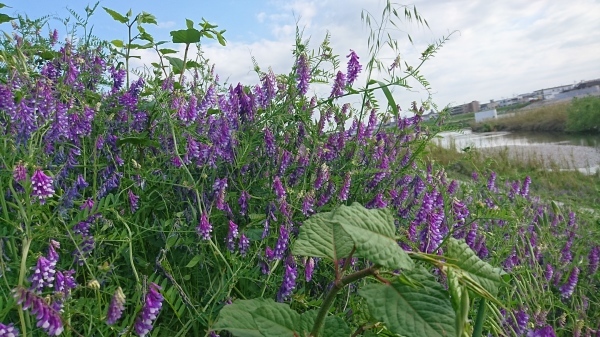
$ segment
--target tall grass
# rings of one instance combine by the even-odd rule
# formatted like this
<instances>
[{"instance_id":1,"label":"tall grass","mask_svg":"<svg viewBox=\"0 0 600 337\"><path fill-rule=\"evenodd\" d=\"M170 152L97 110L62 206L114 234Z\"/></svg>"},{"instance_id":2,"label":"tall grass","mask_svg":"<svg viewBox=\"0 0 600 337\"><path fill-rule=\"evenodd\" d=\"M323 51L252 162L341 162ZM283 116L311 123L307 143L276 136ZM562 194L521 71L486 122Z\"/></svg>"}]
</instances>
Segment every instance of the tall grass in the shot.
<instances>
[{"instance_id":1,"label":"tall grass","mask_svg":"<svg viewBox=\"0 0 600 337\"><path fill-rule=\"evenodd\" d=\"M568 101L526 110L517 111L514 115L499 118L478 123L471 123L472 130L476 132L503 131L536 131L559 132L564 132L568 117L567 109L572 104Z\"/></svg>"},{"instance_id":2,"label":"tall grass","mask_svg":"<svg viewBox=\"0 0 600 337\"><path fill-rule=\"evenodd\" d=\"M508 182L516 180L520 180L529 175L534 182L531 187L532 192L547 200L554 200L566 203L573 203L583 207L596 208L600 201L600 174L587 175L578 171L561 171L561 163L553 162L539 154L535 154L527 156L523 154L510 154L508 148L504 148L499 151L487 152L476 150L461 152L431 144L428 148L428 159L436 162L443 166L451 177L462 180L470 179L473 172L482 172L489 169L494 171Z\"/></svg>"}]
</instances>

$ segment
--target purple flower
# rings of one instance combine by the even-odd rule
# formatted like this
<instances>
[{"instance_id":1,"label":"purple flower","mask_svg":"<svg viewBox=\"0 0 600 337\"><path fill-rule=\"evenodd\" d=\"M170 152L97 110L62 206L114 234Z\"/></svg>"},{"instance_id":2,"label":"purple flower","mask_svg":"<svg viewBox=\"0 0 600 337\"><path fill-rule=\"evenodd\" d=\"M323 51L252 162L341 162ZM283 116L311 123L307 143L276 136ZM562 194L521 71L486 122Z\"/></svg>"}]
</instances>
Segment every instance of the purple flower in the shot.
<instances>
[{"instance_id":1,"label":"purple flower","mask_svg":"<svg viewBox=\"0 0 600 337\"><path fill-rule=\"evenodd\" d=\"M456 180L452 180L447 190L448 194L453 195L456 191L458 187L458 182Z\"/></svg>"},{"instance_id":2,"label":"purple flower","mask_svg":"<svg viewBox=\"0 0 600 337\"><path fill-rule=\"evenodd\" d=\"M228 234L226 238L226 245L229 251L233 253L235 250L235 240L239 235L238 226L234 222L230 220L229 223L229 229Z\"/></svg>"},{"instance_id":3,"label":"purple flower","mask_svg":"<svg viewBox=\"0 0 600 337\"><path fill-rule=\"evenodd\" d=\"M124 306L126 298L123 292L121 287L118 287L115 292L113 296L110 304L108 309L106 322L108 325L112 325L116 323L120 319L125 308Z\"/></svg>"},{"instance_id":4,"label":"purple flower","mask_svg":"<svg viewBox=\"0 0 600 337\"><path fill-rule=\"evenodd\" d=\"M305 266L305 276L306 282L310 282L311 281L315 266L315 262L313 258L314 257L309 257L306 259Z\"/></svg>"},{"instance_id":5,"label":"purple flower","mask_svg":"<svg viewBox=\"0 0 600 337\"><path fill-rule=\"evenodd\" d=\"M55 249L59 247L59 243L53 240L49 246L49 251L47 257L43 256L39 257L33 274L29 279L32 284L31 289L37 293L41 293L44 287L48 287L50 288L54 286L54 283L56 271L56 265L58 261L59 256Z\"/></svg>"},{"instance_id":6,"label":"purple flower","mask_svg":"<svg viewBox=\"0 0 600 337\"><path fill-rule=\"evenodd\" d=\"M272 132L269 128L265 128L264 133L264 139L266 152L269 157L274 157L276 153L276 149L275 140L274 136Z\"/></svg>"},{"instance_id":7,"label":"purple flower","mask_svg":"<svg viewBox=\"0 0 600 337\"><path fill-rule=\"evenodd\" d=\"M6 325L2 323L0 323L0 336L3 337L18 337L19 335L19 331L15 328L13 324L10 324Z\"/></svg>"},{"instance_id":8,"label":"purple flower","mask_svg":"<svg viewBox=\"0 0 600 337\"><path fill-rule=\"evenodd\" d=\"M373 199L365 205L365 208L372 209L380 208L384 208L387 207L387 202L382 194L383 193L377 193Z\"/></svg>"},{"instance_id":9,"label":"purple flower","mask_svg":"<svg viewBox=\"0 0 600 337\"><path fill-rule=\"evenodd\" d=\"M296 265L292 257L290 255L286 261L285 265L285 269L283 281L281 286L277 295L277 301L282 302L286 300L291 296L292 292L295 288L296 284L297 272Z\"/></svg>"},{"instance_id":10,"label":"purple flower","mask_svg":"<svg viewBox=\"0 0 600 337\"><path fill-rule=\"evenodd\" d=\"M250 244L250 242L246 235L242 233L239 240L239 247L240 253L243 257L244 256L247 254Z\"/></svg>"},{"instance_id":11,"label":"purple flower","mask_svg":"<svg viewBox=\"0 0 600 337\"><path fill-rule=\"evenodd\" d=\"M329 97L334 98L343 95L343 91L346 85L346 76L340 71L338 71L331 93Z\"/></svg>"},{"instance_id":12,"label":"purple flower","mask_svg":"<svg viewBox=\"0 0 600 337\"><path fill-rule=\"evenodd\" d=\"M249 193L248 192L244 190L245 191L242 191L240 196L238 200L238 203L240 207L240 213L241 215L245 215L247 214L248 206L248 200L250 197Z\"/></svg>"},{"instance_id":13,"label":"purple flower","mask_svg":"<svg viewBox=\"0 0 600 337\"><path fill-rule=\"evenodd\" d=\"M530 176L527 176L523 182L522 185L520 193L523 197L527 197L529 193L529 187L531 183L531 180Z\"/></svg>"},{"instance_id":14,"label":"purple flower","mask_svg":"<svg viewBox=\"0 0 600 337\"><path fill-rule=\"evenodd\" d=\"M552 278L554 272L551 264L546 264L544 275L545 279L548 281L550 281Z\"/></svg>"},{"instance_id":15,"label":"purple flower","mask_svg":"<svg viewBox=\"0 0 600 337\"><path fill-rule=\"evenodd\" d=\"M215 205L217 209L224 211L228 210L228 206L226 205L225 198L225 191L228 185L227 182L227 178L223 178L223 179L216 178L214 183L213 186L213 190L215 193Z\"/></svg>"},{"instance_id":16,"label":"purple flower","mask_svg":"<svg viewBox=\"0 0 600 337\"><path fill-rule=\"evenodd\" d=\"M574 267L570 274L568 279L567 282L560 287L561 296L564 298L570 298L573 293L577 284L578 280L579 272L580 272L578 267Z\"/></svg>"},{"instance_id":17,"label":"purple flower","mask_svg":"<svg viewBox=\"0 0 600 337\"><path fill-rule=\"evenodd\" d=\"M139 197L136 195L130 190L128 190L128 195L130 206L131 213L135 213L135 212L139 207L138 200L139 202Z\"/></svg>"},{"instance_id":18,"label":"purple flower","mask_svg":"<svg viewBox=\"0 0 600 337\"><path fill-rule=\"evenodd\" d=\"M491 172L490 176L487 183L487 187L489 191L495 192L496 190L495 182L496 178L496 174L495 172Z\"/></svg>"},{"instance_id":19,"label":"purple flower","mask_svg":"<svg viewBox=\"0 0 600 337\"><path fill-rule=\"evenodd\" d=\"M85 209L92 210L94 206L94 200L91 198L87 198L82 204L80 207L81 210Z\"/></svg>"},{"instance_id":20,"label":"purple flower","mask_svg":"<svg viewBox=\"0 0 600 337\"><path fill-rule=\"evenodd\" d=\"M330 176L329 169L327 165L326 164L322 164L318 172L313 186L315 190L319 190L323 185L323 184L329 180Z\"/></svg>"},{"instance_id":21,"label":"purple flower","mask_svg":"<svg viewBox=\"0 0 600 337\"><path fill-rule=\"evenodd\" d=\"M590 276L594 275L598 269L598 267L600 259L600 247L596 246L591 249L591 250L588 256L588 263L589 261L588 267L588 271Z\"/></svg>"},{"instance_id":22,"label":"purple flower","mask_svg":"<svg viewBox=\"0 0 600 337\"><path fill-rule=\"evenodd\" d=\"M527 337L556 337L556 334L552 326L548 325L544 325L546 326L536 329L527 333Z\"/></svg>"},{"instance_id":23,"label":"purple flower","mask_svg":"<svg viewBox=\"0 0 600 337\"><path fill-rule=\"evenodd\" d=\"M153 322L157 317L161 309L162 305L163 297L159 291L161 288L160 286L152 282L149 286L148 292L146 293L144 305L135 322L135 326L134 327L137 334L142 337L146 336L153 328Z\"/></svg>"},{"instance_id":24,"label":"purple flower","mask_svg":"<svg viewBox=\"0 0 600 337\"><path fill-rule=\"evenodd\" d=\"M34 293L23 288L17 288L14 293L14 297L19 305L20 305L24 311L31 310L31 315L35 315L37 322L36 326L41 328L46 331L47 334L53 336L58 336L64 331L64 327L61 318L58 313L49 306L44 299L38 296Z\"/></svg>"},{"instance_id":25,"label":"purple flower","mask_svg":"<svg viewBox=\"0 0 600 337\"><path fill-rule=\"evenodd\" d=\"M212 225L209 223L208 218L206 212L203 212L198 226L197 227L197 231L203 240L210 240L211 236L212 229Z\"/></svg>"},{"instance_id":26,"label":"purple flower","mask_svg":"<svg viewBox=\"0 0 600 337\"><path fill-rule=\"evenodd\" d=\"M300 95L302 96L306 94L308 90L309 83L311 76L309 66L305 55L301 54L297 59L296 68L296 73L298 81L297 87Z\"/></svg>"},{"instance_id":27,"label":"purple flower","mask_svg":"<svg viewBox=\"0 0 600 337\"><path fill-rule=\"evenodd\" d=\"M275 176L273 183L273 189L279 201L280 200L284 200L286 197L286 193L279 176Z\"/></svg>"},{"instance_id":28,"label":"purple flower","mask_svg":"<svg viewBox=\"0 0 600 337\"><path fill-rule=\"evenodd\" d=\"M351 182L351 176L349 172L347 172L345 176L343 184L338 196L340 201L345 201L348 199L350 186Z\"/></svg>"},{"instance_id":29,"label":"purple flower","mask_svg":"<svg viewBox=\"0 0 600 337\"><path fill-rule=\"evenodd\" d=\"M26 167L21 163L23 162L19 162L14 168L13 173L13 177L16 182L21 183L19 182L24 182L27 178L27 171Z\"/></svg>"},{"instance_id":30,"label":"purple flower","mask_svg":"<svg viewBox=\"0 0 600 337\"><path fill-rule=\"evenodd\" d=\"M359 58L354 51L355 50L350 50L350 54L345 57L349 58L347 66L347 84L348 86L352 86L353 82L355 81L362 69L362 67L359 62Z\"/></svg>"},{"instance_id":31,"label":"purple flower","mask_svg":"<svg viewBox=\"0 0 600 337\"><path fill-rule=\"evenodd\" d=\"M44 204L46 199L52 196L55 192L52 186L53 182L52 178L48 176L38 168L33 175L31 179L32 187L32 197L39 199L40 204Z\"/></svg>"},{"instance_id":32,"label":"purple flower","mask_svg":"<svg viewBox=\"0 0 600 337\"><path fill-rule=\"evenodd\" d=\"M274 258L278 259L282 259L286 250L287 250L288 245L289 235L288 230L283 226L284 225L280 226L279 236L274 250Z\"/></svg>"},{"instance_id":33,"label":"purple flower","mask_svg":"<svg viewBox=\"0 0 600 337\"><path fill-rule=\"evenodd\" d=\"M302 213L306 216L308 216L314 213L314 211L313 207L315 203L314 196L312 192L309 192L304 196L302 206Z\"/></svg>"}]
</instances>

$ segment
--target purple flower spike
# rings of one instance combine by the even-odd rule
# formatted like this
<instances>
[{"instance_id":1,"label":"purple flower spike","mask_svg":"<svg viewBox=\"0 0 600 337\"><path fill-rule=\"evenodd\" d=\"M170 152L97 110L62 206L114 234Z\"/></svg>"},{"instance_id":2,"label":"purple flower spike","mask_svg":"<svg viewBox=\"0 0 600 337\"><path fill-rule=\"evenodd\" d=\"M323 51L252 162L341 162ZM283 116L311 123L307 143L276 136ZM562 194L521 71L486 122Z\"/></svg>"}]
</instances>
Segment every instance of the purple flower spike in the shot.
<instances>
[{"instance_id":1,"label":"purple flower spike","mask_svg":"<svg viewBox=\"0 0 600 337\"><path fill-rule=\"evenodd\" d=\"M233 253L235 250L235 240L239 235L238 226L234 222L230 220L229 223L229 231L226 240L226 245L229 251Z\"/></svg>"},{"instance_id":2,"label":"purple flower spike","mask_svg":"<svg viewBox=\"0 0 600 337\"><path fill-rule=\"evenodd\" d=\"M580 272L578 267L574 267L569 276L567 283L563 284L560 288L561 296L564 298L570 298L573 293L577 284L578 280L579 272Z\"/></svg>"},{"instance_id":3,"label":"purple flower spike","mask_svg":"<svg viewBox=\"0 0 600 337\"><path fill-rule=\"evenodd\" d=\"M288 231L283 224L280 228L279 236L274 250L274 257L277 259L282 259L286 250L287 250L288 245L289 235Z\"/></svg>"},{"instance_id":4,"label":"purple flower spike","mask_svg":"<svg viewBox=\"0 0 600 337\"><path fill-rule=\"evenodd\" d=\"M135 322L135 326L134 327L137 334L142 337L146 336L153 328L153 322L157 317L161 309L162 305L163 297L159 291L161 288L160 286L154 283L150 283L149 289L145 297L145 302L143 307Z\"/></svg>"},{"instance_id":5,"label":"purple flower spike","mask_svg":"<svg viewBox=\"0 0 600 337\"><path fill-rule=\"evenodd\" d=\"M276 195L279 200L284 200L286 197L286 193L280 178L281 177L277 176L274 178L273 185L273 189Z\"/></svg>"},{"instance_id":6,"label":"purple flower spike","mask_svg":"<svg viewBox=\"0 0 600 337\"><path fill-rule=\"evenodd\" d=\"M0 336L3 337L18 337L19 335L19 331L15 328L13 324L9 324L7 325L0 323Z\"/></svg>"},{"instance_id":7,"label":"purple flower spike","mask_svg":"<svg viewBox=\"0 0 600 337\"><path fill-rule=\"evenodd\" d=\"M241 234L239 242L239 247L240 253L242 256L246 256L247 253L250 246L250 242L248 238L247 238L245 234Z\"/></svg>"},{"instance_id":8,"label":"purple flower spike","mask_svg":"<svg viewBox=\"0 0 600 337\"><path fill-rule=\"evenodd\" d=\"M32 177L32 197L39 199L40 204L44 204L46 199L52 196L55 192L52 186L53 182L52 178L44 174L38 167Z\"/></svg>"},{"instance_id":9,"label":"purple flower spike","mask_svg":"<svg viewBox=\"0 0 600 337\"><path fill-rule=\"evenodd\" d=\"M297 88L301 97L307 93L310 80L310 71L308 63L304 54L299 56L296 65L296 73L298 80Z\"/></svg>"},{"instance_id":10,"label":"purple flower spike","mask_svg":"<svg viewBox=\"0 0 600 337\"><path fill-rule=\"evenodd\" d=\"M110 304L108 309L106 322L108 325L112 325L116 323L120 319L125 308L124 306L126 298L123 292L121 287L118 287L113 296Z\"/></svg>"},{"instance_id":11,"label":"purple flower spike","mask_svg":"<svg viewBox=\"0 0 600 337\"><path fill-rule=\"evenodd\" d=\"M537 329L536 329L530 332L528 332L527 336L530 337L556 337L556 334L552 326L548 325L545 326L541 328Z\"/></svg>"},{"instance_id":12,"label":"purple flower spike","mask_svg":"<svg viewBox=\"0 0 600 337\"><path fill-rule=\"evenodd\" d=\"M345 201L348 199L350 186L351 182L351 176L349 172L347 173L346 173L343 184L341 190L340 188L339 197L340 201Z\"/></svg>"},{"instance_id":13,"label":"purple flower spike","mask_svg":"<svg viewBox=\"0 0 600 337\"><path fill-rule=\"evenodd\" d=\"M36 326L41 328L46 331L47 334L53 336L58 336L64 331L64 327L61 318L58 313L49 306L44 299L29 291L23 288L18 288L15 291L14 296L17 302L21 306L23 310L31 310L30 313L36 317L37 322Z\"/></svg>"},{"instance_id":14,"label":"purple flower spike","mask_svg":"<svg viewBox=\"0 0 600 337\"><path fill-rule=\"evenodd\" d=\"M346 85L346 76L340 71L338 71L332 90L330 97L331 98L337 97L343 95L343 91Z\"/></svg>"},{"instance_id":15,"label":"purple flower spike","mask_svg":"<svg viewBox=\"0 0 600 337\"><path fill-rule=\"evenodd\" d=\"M529 187L531 183L531 179L530 176L527 176L523 182L520 193L523 197L527 197L529 193Z\"/></svg>"},{"instance_id":16,"label":"purple flower spike","mask_svg":"<svg viewBox=\"0 0 600 337\"><path fill-rule=\"evenodd\" d=\"M209 223L207 215L205 212L203 212L198 226L197 227L197 231L203 240L210 240L211 236L212 229L212 225Z\"/></svg>"},{"instance_id":17,"label":"purple flower spike","mask_svg":"<svg viewBox=\"0 0 600 337\"><path fill-rule=\"evenodd\" d=\"M352 50L350 50L350 54L346 56L350 59L349 60L347 66L347 86L351 86L358 76L362 69L362 67L359 62L359 58L356 53Z\"/></svg>"},{"instance_id":18,"label":"purple flower spike","mask_svg":"<svg viewBox=\"0 0 600 337\"><path fill-rule=\"evenodd\" d=\"M490 176L487 183L487 187L489 191L495 192L496 190L495 182L496 178L496 174L495 172L491 172Z\"/></svg>"},{"instance_id":19,"label":"purple flower spike","mask_svg":"<svg viewBox=\"0 0 600 337\"><path fill-rule=\"evenodd\" d=\"M136 195L130 190L128 190L128 196L130 204L130 207L131 213L135 213L135 212L139 207L138 200L139 202L139 197Z\"/></svg>"},{"instance_id":20,"label":"purple flower spike","mask_svg":"<svg viewBox=\"0 0 600 337\"><path fill-rule=\"evenodd\" d=\"M27 178L27 170L25 166L21 163L20 163L16 165L13 171L13 177L16 182L24 182Z\"/></svg>"},{"instance_id":21,"label":"purple flower spike","mask_svg":"<svg viewBox=\"0 0 600 337\"><path fill-rule=\"evenodd\" d=\"M291 296L292 292L295 288L296 284L297 274L296 264L290 255L287 260L286 259L284 278L281 286L279 291L277 295L277 301L282 302L286 300Z\"/></svg>"},{"instance_id":22,"label":"purple flower spike","mask_svg":"<svg viewBox=\"0 0 600 337\"><path fill-rule=\"evenodd\" d=\"M248 206L248 200L250 197L249 193L246 191L242 191L242 192L238 200L238 203L240 207L240 213L241 215L245 215L247 214Z\"/></svg>"},{"instance_id":23,"label":"purple flower spike","mask_svg":"<svg viewBox=\"0 0 600 337\"><path fill-rule=\"evenodd\" d=\"M305 276L306 282L310 282L311 281L315 266L315 262L313 258L311 257L310 257L306 260L305 267Z\"/></svg>"}]
</instances>

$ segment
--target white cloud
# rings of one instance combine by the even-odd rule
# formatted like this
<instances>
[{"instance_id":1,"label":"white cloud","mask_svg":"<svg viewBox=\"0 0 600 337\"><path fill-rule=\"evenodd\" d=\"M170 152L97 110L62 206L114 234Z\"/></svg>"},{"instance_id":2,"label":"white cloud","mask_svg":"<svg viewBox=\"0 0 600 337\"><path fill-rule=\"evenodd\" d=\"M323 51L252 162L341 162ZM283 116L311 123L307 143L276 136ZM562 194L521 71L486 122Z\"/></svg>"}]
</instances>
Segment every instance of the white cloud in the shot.
<instances>
[{"instance_id":1,"label":"white cloud","mask_svg":"<svg viewBox=\"0 0 600 337\"><path fill-rule=\"evenodd\" d=\"M168 29L176 26L176 22L174 21L166 21L162 22L158 22L157 27L160 29Z\"/></svg>"},{"instance_id":2,"label":"white cloud","mask_svg":"<svg viewBox=\"0 0 600 337\"><path fill-rule=\"evenodd\" d=\"M600 13L600 3L592 0L571 0L568 6L549 0L530 1L510 0L499 2L456 0L441 2L418 0L415 3L420 14L428 21L430 28L419 26L404 19L402 8L399 12L398 28L388 25L387 31L398 43L404 60L413 65L419 62L420 53L431 43L457 29L457 31L435 56L424 65L421 72L431 84L435 93L434 99L439 105L456 104L478 100L482 102L581 80L600 77L600 69L597 65L600 46L600 23L596 13ZM287 73L293 63L292 51L295 39L296 22L304 33L304 38L311 38L310 47L317 49L327 31L331 34L331 45L336 53L340 55L343 71L349 49L355 49L363 64L369 60L367 41L369 33L361 19L361 9L370 12L375 20L379 20L386 1L358 0L347 0L342 5L339 1L273 0L270 7L256 15L256 20L270 29L271 36L265 36L253 42L229 40L226 48L211 43L203 45L205 54L216 66L216 71L222 79L229 78L232 83L254 84L258 81L251 60L252 55L264 70L271 66L276 73ZM426 99L425 93L416 86L412 92L396 90L396 98L403 108L413 100ZM388 49L381 51L380 58L389 65L396 56ZM409 43L406 37L408 32L415 43Z\"/></svg>"}]
</instances>

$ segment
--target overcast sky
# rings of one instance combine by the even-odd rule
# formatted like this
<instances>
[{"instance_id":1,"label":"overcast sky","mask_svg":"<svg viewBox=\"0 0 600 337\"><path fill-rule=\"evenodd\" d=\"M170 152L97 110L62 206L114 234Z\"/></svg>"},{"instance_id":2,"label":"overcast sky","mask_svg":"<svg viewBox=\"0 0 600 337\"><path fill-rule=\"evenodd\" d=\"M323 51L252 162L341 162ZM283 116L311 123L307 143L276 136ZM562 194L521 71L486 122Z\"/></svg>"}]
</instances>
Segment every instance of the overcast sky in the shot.
<instances>
[{"instance_id":1,"label":"overcast sky","mask_svg":"<svg viewBox=\"0 0 600 337\"><path fill-rule=\"evenodd\" d=\"M435 101L439 106L462 104L476 99L482 103L544 88L600 78L600 1L596 0L509 0L499 1L477 0L417 0L412 3L429 23L429 28L407 23L399 28L403 29L388 32L400 42L402 58L415 65L421 53L429 44L456 31L433 59L424 64L422 72L433 88ZM253 84L258 81L250 59L253 55L264 70L270 66L276 73L287 73L293 62L292 53L296 21L304 31L304 38L311 38L311 47L317 48L327 32L331 33L331 44L335 52L343 57L353 48L365 63L368 58L367 38L369 32L361 20L361 13L364 9L379 19L385 0L273 0L257 1L233 0L139 1L105 0L99 4L123 13L131 8L134 14L144 10L155 15L160 25L150 30L157 39L170 40L169 30L184 29L186 17L198 23L202 17L228 31L224 34L229 43L225 48L208 41L203 45L205 53L216 66L216 71L222 79L228 78L233 83ZM83 14L86 2L79 0L3 0L10 8L4 8L1 12L9 14L26 14L33 18L48 14L63 18L68 16L67 7ZM98 37L109 39L122 39L126 37L126 28L115 22L100 8L91 20ZM396 100L403 106L408 106L411 100L427 98L422 91L415 88L415 92L395 91ZM65 30L56 19L49 22L64 36ZM393 63L393 54L384 52L384 62ZM408 42L405 32L411 33L414 44ZM9 31L11 26L4 24L0 28ZM146 54L145 59L151 60L155 55Z\"/></svg>"}]
</instances>

